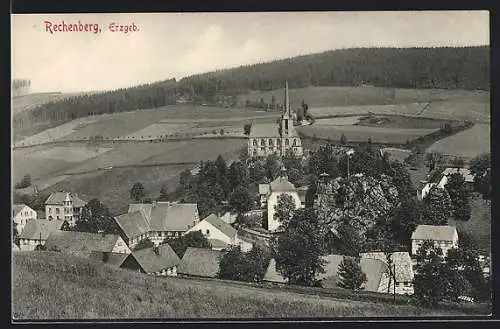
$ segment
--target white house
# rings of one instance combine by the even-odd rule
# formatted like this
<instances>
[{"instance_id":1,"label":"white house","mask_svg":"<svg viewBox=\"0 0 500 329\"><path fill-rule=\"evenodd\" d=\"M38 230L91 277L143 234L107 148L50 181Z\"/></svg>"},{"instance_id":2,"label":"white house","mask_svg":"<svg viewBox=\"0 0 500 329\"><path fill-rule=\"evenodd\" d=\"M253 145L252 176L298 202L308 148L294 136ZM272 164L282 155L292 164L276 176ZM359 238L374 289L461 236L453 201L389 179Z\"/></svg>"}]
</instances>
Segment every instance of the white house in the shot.
<instances>
[{"instance_id":1,"label":"white house","mask_svg":"<svg viewBox=\"0 0 500 329\"><path fill-rule=\"evenodd\" d=\"M199 218L197 204L193 203L154 202L151 204L129 204L128 213L118 216L115 219L122 232L122 236L129 247L133 249L141 240L150 239L157 247L167 238L179 237L199 222Z\"/></svg>"},{"instance_id":2,"label":"white house","mask_svg":"<svg viewBox=\"0 0 500 329\"><path fill-rule=\"evenodd\" d=\"M295 209L302 208L304 205L298 192L294 185L288 181L285 170L282 170L280 177L279 177L269 184L259 184L259 193L261 196L261 207L267 209L267 230L272 232L277 230L280 224L274 217L275 211L275 207L278 203L278 198L282 195L287 194L291 196L295 205Z\"/></svg>"},{"instance_id":3,"label":"white house","mask_svg":"<svg viewBox=\"0 0 500 329\"><path fill-rule=\"evenodd\" d=\"M91 252L102 252L126 254L130 254L131 251L124 241L119 235L113 234L108 234L68 231L56 230L50 234L45 243L46 250L50 250L52 249L81 256L89 257Z\"/></svg>"},{"instance_id":4,"label":"white house","mask_svg":"<svg viewBox=\"0 0 500 329\"><path fill-rule=\"evenodd\" d=\"M433 241L435 246L441 248L445 257L449 249L458 247L458 234L455 226L443 225L444 226L426 225L418 225L411 237L412 245L412 254L415 255L420 247L424 242L428 240Z\"/></svg>"},{"instance_id":5,"label":"white house","mask_svg":"<svg viewBox=\"0 0 500 329\"><path fill-rule=\"evenodd\" d=\"M212 214L207 217L199 222L191 228L184 233L184 235L188 233L193 232L199 231L210 241L212 245L212 249L216 250L220 250L225 249L230 246L238 244L237 237L237 231L230 225L225 222L215 214Z\"/></svg>"},{"instance_id":6,"label":"white house","mask_svg":"<svg viewBox=\"0 0 500 329\"><path fill-rule=\"evenodd\" d=\"M464 179L466 184L470 186L471 185L473 185L474 181L474 177L470 170L466 168L447 168L442 172L442 177L438 184L439 188L444 188L448 182L449 178L449 176L455 173L457 173L461 174Z\"/></svg>"},{"instance_id":7,"label":"white house","mask_svg":"<svg viewBox=\"0 0 500 329\"><path fill-rule=\"evenodd\" d=\"M18 234L22 234L21 233L25 226L28 221L32 219L37 219L37 215L36 211L35 211L26 205L24 204L14 204L12 208L12 218L14 226L14 229L16 229Z\"/></svg>"},{"instance_id":8,"label":"white house","mask_svg":"<svg viewBox=\"0 0 500 329\"><path fill-rule=\"evenodd\" d=\"M54 192L49 196L45 202L45 216L47 219L66 220L70 226L75 226L76 220L80 217L83 207L88 203L77 196L79 195L74 193L64 192Z\"/></svg>"},{"instance_id":9,"label":"white house","mask_svg":"<svg viewBox=\"0 0 500 329\"><path fill-rule=\"evenodd\" d=\"M413 282L414 278L413 264L410 256L408 252L395 252L390 255L390 257L392 268L388 273L394 276L389 275L389 283L387 293L393 293L407 295L412 295L414 292ZM373 259L378 259L387 264L387 260L386 255L382 252L368 252L366 253L360 253L360 258ZM394 286L394 281L395 283L395 289Z\"/></svg>"},{"instance_id":10,"label":"white house","mask_svg":"<svg viewBox=\"0 0 500 329\"><path fill-rule=\"evenodd\" d=\"M65 220L49 219L33 219L28 221L19 238L19 246L21 251L34 251L37 245L45 245L46 240L52 232L62 229L65 225L69 225Z\"/></svg>"}]
</instances>

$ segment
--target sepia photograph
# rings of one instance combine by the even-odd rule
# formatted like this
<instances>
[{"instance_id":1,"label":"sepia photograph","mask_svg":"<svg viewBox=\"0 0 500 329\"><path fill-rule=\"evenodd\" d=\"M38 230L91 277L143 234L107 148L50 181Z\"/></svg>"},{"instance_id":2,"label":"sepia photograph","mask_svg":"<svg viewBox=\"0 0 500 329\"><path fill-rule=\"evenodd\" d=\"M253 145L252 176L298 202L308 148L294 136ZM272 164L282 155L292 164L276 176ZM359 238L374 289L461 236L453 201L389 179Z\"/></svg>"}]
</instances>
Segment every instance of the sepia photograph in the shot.
<instances>
[{"instance_id":1,"label":"sepia photograph","mask_svg":"<svg viewBox=\"0 0 500 329\"><path fill-rule=\"evenodd\" d=\"M490 35L489 11L448 11L203 12L162 13L11 14L11 231L12 249L11 322L143 320L159 321L200 320L347 320L355 318L408 319L490 316L492 312L491 256Z\"/></svg>"}]
</instances>

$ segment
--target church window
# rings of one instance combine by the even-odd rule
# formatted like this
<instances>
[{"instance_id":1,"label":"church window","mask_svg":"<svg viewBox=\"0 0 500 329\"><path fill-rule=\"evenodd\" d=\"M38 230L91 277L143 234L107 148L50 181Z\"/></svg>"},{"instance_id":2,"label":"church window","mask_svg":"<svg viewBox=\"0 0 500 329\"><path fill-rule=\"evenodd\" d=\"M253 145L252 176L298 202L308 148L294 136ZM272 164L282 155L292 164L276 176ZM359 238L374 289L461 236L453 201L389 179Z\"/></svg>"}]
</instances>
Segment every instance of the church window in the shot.
<instances>
[{"instance_id":1,"label":"church window","mask_svg":"<svg viewBox=\"0 0 500 329\"><path fill-rule=\"evenodd\" d=\"M261 139L261 146L265 146L265 140L263 139Z\"/></svg>"},{"instance_id":2,"label":"church window","mask_svg":"<svg viewBox=\"0 0 500 329\"><path fill-rule=\"evenodd\" d=\"M255 140L254 138L253 143L254 146L258 146L258 143L256 139Z\"/></svg>"},{"instance_id":3,"label":"church window","mask_svg":"<svg viewBox=\"0 0 500 329\"><path fill-rule=\"evenodd\" d=\"M289 146L289 141L287 138L285 141L286 146Z\"/></svg>"},{"instance_id":4,"label":"church window","mask_svg":"<svg viewBox=\"0 0 500 329\"><path fill-rule=\"evenodd\" d=\"M297 139L294 139L293 142L293 146L297 146Z\"/></svg>"},{"instance_id":5,"label":"church window","mask_svg":"<svg viewBox=\"0 0 500 329\"><path fill-rule=\"evenodd\" d=\"M273 140L271 139L270 138L268 142L270 146L273 146Z\"/></svg>"}]
</instances>

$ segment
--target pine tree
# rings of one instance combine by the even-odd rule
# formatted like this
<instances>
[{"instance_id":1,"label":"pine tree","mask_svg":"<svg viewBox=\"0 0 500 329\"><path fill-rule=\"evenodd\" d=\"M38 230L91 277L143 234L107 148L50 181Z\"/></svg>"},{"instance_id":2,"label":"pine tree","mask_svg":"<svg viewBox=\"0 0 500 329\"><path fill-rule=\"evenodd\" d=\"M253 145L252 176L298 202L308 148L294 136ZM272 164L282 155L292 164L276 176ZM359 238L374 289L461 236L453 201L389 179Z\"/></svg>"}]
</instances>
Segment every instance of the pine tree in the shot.
<instances>
[{"instance_id":1,"label":"pine tree","mask_svg":"<svg viewBox=\"0 0 500 329\"><path fill-rule=\"evenodd\" d=\"M345 257L341 263L338 270L339 280L337 283L338 286L342 288L357 291L362 289L362 286L367 280L366 274L363 272L359 263L359 259L349 257Z\"/></svg>"},{"instance_id":2,"label":"pine tree","mask_svg":"<svg viewBox=\"0 0 500 329\"><path fill-rule=\"evenodd\" d=\"M445 187L449 194L453 208L453 215L455 219L460 220L466 221L470 219L471 215L470 196L466 186L465 180L460 173L454 173L449 176L448 181Z\"/></svg>"},{"instance_id":3,"label":"pine tree","mask_svg":"<svg viewBox=\"0 0 500 329\"><path fill-rule=\"evenodd\" d=\"M428 194L423 200L423 217L424 224L431 225L447 225L450 218L452 214L453 209L450 197L446 190L435 186L430 189Z\"/></svg>"}]
</instances>

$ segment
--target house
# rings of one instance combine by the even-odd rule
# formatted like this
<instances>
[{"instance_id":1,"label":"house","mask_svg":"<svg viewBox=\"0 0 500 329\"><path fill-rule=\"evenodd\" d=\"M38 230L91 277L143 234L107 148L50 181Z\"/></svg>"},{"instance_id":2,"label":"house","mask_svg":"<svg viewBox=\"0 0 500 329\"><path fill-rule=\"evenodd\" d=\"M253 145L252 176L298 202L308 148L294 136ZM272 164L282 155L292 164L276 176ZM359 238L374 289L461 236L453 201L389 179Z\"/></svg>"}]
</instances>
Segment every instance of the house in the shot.
<instances>
[{"instance_id":1,"label":"house","mask_svg":"<svg viewBox=\"0 0 500 329\"><path fill-rule=\"evenodd\" d=\"M221 218L214 214L211 214L188 230L183 234L199 231L209 240L212 245L212 249L220 250L225 249L231 245L237 244L236 238L237 236L237 231L233 227L222 220Z\"/></svg>"},{"instance_id":2,"label":"house","mask_svg":"<svg viewBox=\"0 0 500 329\"><path fill-rule=\"evenodd\" d=\"M74 226L77 220L81 215L83 207L88 203L80 198L79 198L77 194L68 192L54 192L49 196L45 202L45 216L47 219L66 220L70 226Z\"/></svg>"},{"instance_id":3,"label":"house","mask_svg":"<svg viewBox=\"0 0 500 329\"><path fill-rule=\"evenodd\" d=\"M469 188L473 188L474 180L474 176L468 168L445 168L445 169L442 173L442 177L438 184L439 188L444 188L448 182L450 175L457 173L461 174L464 179L466 184Z\"/></svg>"},{"instance_id":4,"label":"house","mask_svg":"<svg viewBox=\"0 0 500 329\"><path fill-rule=\"evenodd\" d=\"M15 252L20 251L20 249L16 244L12 242L12 251Z\"/></svg>"},{"instance_id":5,"label":"house","mask_svg":"<svg viewBox=\"0 0 500 329\"><path fill-rule=\"evenodd\" d=\"M105 252L97 251L91 251L88 256L88 259L93 260L91 261L101 262L108 265L116 268L120 268L120 267L125 260L130 254L126 253Z\"/></svg>"},{"instance_id":6,"label":"house","mask_svg":"<svg viewBox=\"0 0 500 329\"><path fill-rule=\"evenodd\" d=\"M290 150L299 156L303 154L303 151L300 138L297 133L293 124L293 117L290 106L288 90L288 84L286 81L285 90L285 105L279 123L273 124L253 124L251 128L247 144L248 155L252 157L265 157L271 154L285 155L288 150Z\"/></svg>"},{"instance_id":7,"label":"house","mask_svg":"<svg viewBox=\"0 0 500 329\"><path fill-rule=\"evenodd\" d=\"M150 248L146 248L134 251L124 260L120 266L122 268L133 270L152 275L165 276L177 276L177 272L179 264L182 261L170 246L170 245L166 243Z\"/></svg>"},{"instance_id":8,"label":"house","mask_svg":"<svg viewBox=\"0 0 500 329\"><path fill-rule=\"evenodd\" d=\"M218 276L220 260L227 252L208 249L188 247L178 267L177 273L181 276L206 277L211 278L215 278Z\"/></svg>"},{"instance_id":9,"label":"house","mask_svg":"<svg viewBox=\"0 0 500 329\"><path fill-rule=\"evenodd\" d=\"M256 245L260 247L265 250L270 250L270 242L272 238L272 234L266 230L260 227L249 228L241 226L238 229L237 235L238 241L242 251L248 251L252 249Z\"/></svg>"},{"instance_id":10,"label":"house","mask_svg":"<svg viewBox=\"0 0 500 329\"><path fill-rule=\"evenodd\" d=\"M199 217L196 203L188 203L154 202L151 204L130 204L128 212L115 218L116 221L122 232L122 236L129 247L133 249L139 242L145 239L149 239L158 247L166 238L179 237L199 222Z\"/></svg>"},{"instance_id":11,"label":"house","mask_svg":"<svg viewBox=\"0 0 500 329\"><path fill-rule=\"evenodd\" d=\"M280 225L279 221L274 218L275 211L275 207L278 203L278 199L281 195L286 194L290 195L293 198L296 209L303 207L303 203L294 185L288 181L286 174L286 170L282 169L280 176L269 184L259 184L259 193L261 197L261 207L267 210L267 230L271 232L276 231Z\"/></svg>"},{"instance_id":12,"label":"house","mask_svg":"<svg viewBox=\"0 0 500 329\"><path fill-rule=\"evenodd\" d=\"M366 274L367 280L363 285L363 290L374 292L387 292L388 288L389 277L387 271L387 267L384 262L377 259L361 258L360 261L360 266L363 272ZM338 255L329 255L321 257L326 263L324 269L326 273L318 273L316 278L319 280L323 288L336 288L340 277L338 274L341 262L348 256ZM276 263L274 259L271 259L263 279L263 281L278 284L284 284L288 281L276 270Z\"/></svg>"},{"instance_id":13,"label":"house","mask_svg":"<svg viewBox=\"0 0 500 329\"><path fill-rule=\"evenodd\" d=\"M440 247L443 251L443 255L446 256L449 249L458 247L458 234L455 226L443 225L444 226L426 225L418 225L411 237L412 245L412 254L415 255L420 247L424 241L428 240L433 241L436 247Z\"/></svg>"},{"instance_id":14,"label":"house","mask_svg":"<svg viewBox=\"0 0 500 329\"><path fill-rule=\"evenodd\" d=\"M412 261L410 256L408 252L395 252L390 255L391 264L393 265L393 272L395 277L395 281L390 275L389 280L388 293L392 293L395 291L396 294L402 294L411 295L414 293L413 284L414 275ZM378 259L386 263L387 263L386 255L382 252L370 252L368 253L360 253L361 259L365 258ZM394 281L396 282L395 289L394 288Z\"/></svg>"},{"instance_id":15,"label":"house","mask_svg":"<svg viewBox=\"0 0 500 329\"><path fill-rule=\"evenodd\" d=\"M55 250L73 254L80 256L88 257L91 252L100 252L113 253L130 254L131 252L129 248L121 237L115 234L90 233L86 232L66 231L57 230L51 233L46 241L45 246L47 250Z\"/></svg>"},{"instance_id":16,"label":"house","mask_svg":"<svg viewBox=\"0 0 500 329\"><path fill-rule=\"evenodd\" d=\"M21 251L34 251L37 245L45 245L46 241L51 233L62 229L69 224L65 220L49 219L32 219L26 223L26 225L21 233L19 237L19 246Z\"/></svg>"},{"instance_id":17,"label":"house","mask_svg":"<svg viewBox=\"0 0 500 329\"><path fill-rule=\"evenodd\" d=\"M237 214L228 212L227 212L219 218L223 221L228 224L232 224L236 222L237 216Z\"/></svg>"},{"instance_id":18,"label":"house","mask_svg":"<svg viewBox=\"0 0 500 329\"><path fill-rule=\"evenodd\" d=\"M419 199L422 200L425 198L433 187L437 186L437 183L426 183L423 187L419 196Z\"/></svg>"},{"instance_id":19,"label":"house","mask_svg":"<svg viewBox=\"0 0 500 329\"><path fill-rule=\"evenodd\" d=\"M37 219L37 212L26 205L24 204L14 204L12 208L12 220L14 225L14 229L16 229L18 234L20 234L24 228L27 222L28 221L32 219Z\"/></svg>"}]
</instances>

